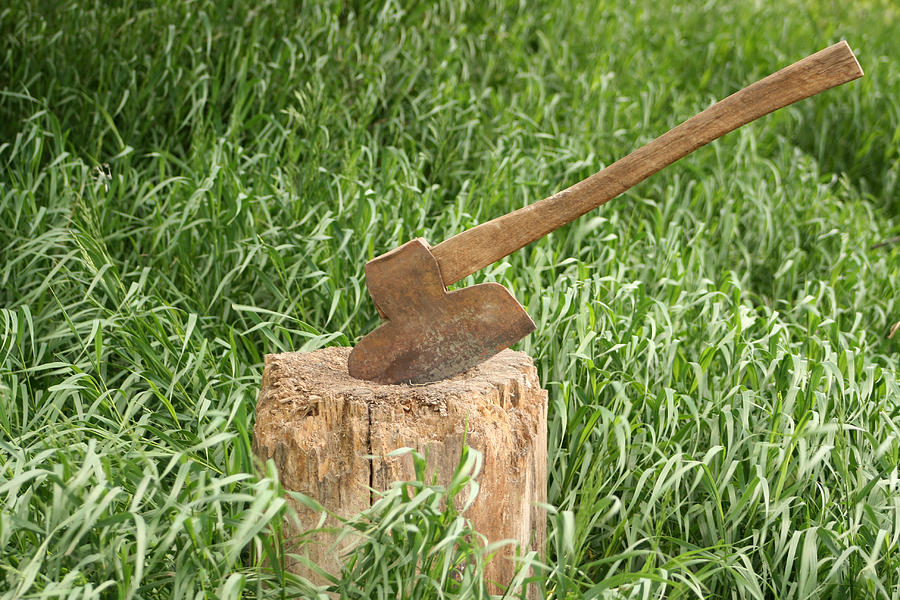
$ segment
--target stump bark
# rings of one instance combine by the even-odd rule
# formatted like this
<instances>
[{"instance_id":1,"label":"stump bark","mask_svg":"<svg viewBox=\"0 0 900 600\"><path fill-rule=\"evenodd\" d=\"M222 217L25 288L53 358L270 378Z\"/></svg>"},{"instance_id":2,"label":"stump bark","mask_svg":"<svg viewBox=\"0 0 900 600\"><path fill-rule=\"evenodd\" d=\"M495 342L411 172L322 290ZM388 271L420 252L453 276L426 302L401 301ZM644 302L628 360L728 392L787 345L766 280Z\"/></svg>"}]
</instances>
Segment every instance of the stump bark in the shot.
<instances>
[{"instance_id":1,"label":"stump bark","mask_svg":"<svg viewBox=\"0 0 900 600\"><path fill-rule=\"evenodd\" d=\"M547 392L541 388L532 360L523 353L506 350L480 365L450 379L423 385L385 385L354 379L347 373L348 348L332 347L313 352L267 355L258 402L253 444L254 454L263 461L274 459L283 487L309 495L336 514L349 517L371 506L370 488L385 490L394 481L415 479L411 456L385 457L399 447L411 447L425 455L440 484L447 484L455 470L464 443L484 454L478 498L465 514L475 529L492 541L515 539L522 551L543 549L546 527L544 511L536 504L546 502L547 437L546 430ZM332 573L339 571L338 555L333 548L333 540L319 533L318 543L304 545L308 558ZM486 578L506 586L518 567L511 559L515 548L508 546L487 565ZM301 530L317 527L320 515L289 499L299 515ZM285 521L287 535L300 533L295 524ZM290 568L302 573L300 564Z\"/></svg>"}]
</instances>

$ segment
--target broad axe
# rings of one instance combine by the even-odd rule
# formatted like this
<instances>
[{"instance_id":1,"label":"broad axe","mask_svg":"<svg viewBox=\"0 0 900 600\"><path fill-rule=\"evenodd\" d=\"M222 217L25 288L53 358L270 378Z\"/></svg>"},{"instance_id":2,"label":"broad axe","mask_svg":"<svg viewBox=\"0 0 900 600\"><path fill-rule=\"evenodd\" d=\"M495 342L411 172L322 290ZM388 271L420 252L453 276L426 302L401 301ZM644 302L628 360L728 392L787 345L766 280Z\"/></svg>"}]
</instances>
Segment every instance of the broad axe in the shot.
<instances>
[{"instance_id":1,"label":"broad axe","mask_svg":"<svg viewBox=\"0 0 900 600\"><path fill-rule=\"evenodd\" d=\"M485 283L449 292L446 287L497 261L614 198L656 172L720 136L773 111L864 75L849 45L842 41L780 70L722 100L597 173L552 196L472 228L431 247L423 238L415 239L366 263L366 285L384 323L362 339L350 354L348 365L352 377L388 384L404 382L423 383L450 377L477 365L532 332L536 327L521 305L498 283Z\"/></svg>"}]
</instances>

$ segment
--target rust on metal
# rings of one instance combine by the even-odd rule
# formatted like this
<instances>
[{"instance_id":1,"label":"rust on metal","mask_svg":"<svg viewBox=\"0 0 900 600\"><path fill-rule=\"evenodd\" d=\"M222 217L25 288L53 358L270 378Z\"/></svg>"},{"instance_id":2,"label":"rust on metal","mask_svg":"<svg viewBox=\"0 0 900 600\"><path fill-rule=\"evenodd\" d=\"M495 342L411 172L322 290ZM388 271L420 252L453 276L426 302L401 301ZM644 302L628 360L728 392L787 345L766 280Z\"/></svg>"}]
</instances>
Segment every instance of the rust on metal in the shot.
<instances>
[{"instance_id":1,"label":"rust on metal","mask_svg":"<svg viewBox=\"0 0 900 600\"><path fill-rule=\"evenodd\" d=\"M448 292L442 280L438 264L425 240L420 237L366 263L366 282L369 292L385 322L361 340L350 355L348 365L352 377L383 383L425 383L453 376L474 366L513 344L534 330L535 325L523 308L503 286L495 283L486 283Z\"/></svg>"}]
</instances>

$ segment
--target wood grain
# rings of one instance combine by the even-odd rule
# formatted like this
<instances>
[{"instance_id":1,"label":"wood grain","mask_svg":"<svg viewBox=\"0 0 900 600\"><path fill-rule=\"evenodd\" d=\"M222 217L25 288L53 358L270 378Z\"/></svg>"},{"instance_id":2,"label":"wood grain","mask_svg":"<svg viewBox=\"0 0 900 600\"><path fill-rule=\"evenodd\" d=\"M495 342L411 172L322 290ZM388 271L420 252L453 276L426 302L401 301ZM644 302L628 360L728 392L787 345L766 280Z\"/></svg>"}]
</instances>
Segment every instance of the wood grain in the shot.
<instances>
[{"instance_id":1,"label":"wood grain","mask_svg":"<svg viewBox=\"0 0 900 600\"><path fill-rule=\"evenodd\" d=\"M778 71L722 100L594 175L550 197L465 231L433 247L432 252L439 264L445 286L449 285L529 244L617 196L661 169L725 134L764 115L803 99L862 76L863 72L848 44L842 41Z\"/></svg>"},{"instance_id":2,"label":"wood grain","mask_svg":"<svg viewBox=\"0 0 900 600\"><path fill-rule=\"evenodd\" d=\"M546 515L542 507L547 495L547 392L542 389L533 361L523 353L506 350L465 373L428 385L385 385L354 379L347 371L348 348L332 347L306 353L297 352L267 355L257 407L252 450L261 461L274 460L283 487L310 495L335 514L348 518L369 507L374 497L369 489L386 490L394 481L415 479L411 456L385 456L399 447L411 447L428 456L429 480L433 472L441 486L450 483L464 443L482 453L483 465L479 476L480 494L465 514L474 528L492 542L515 539L523 550L542 551L546 537ZM339 573L341 552L334 549L334 534L324 531L311 534L314 543L292 548L332 574ZM319 523L320 514L290 497L285 498L300 519L285 518L284 531L288 539L306 534ZM487 579L505 584L511 581L516 571L512 546L506 546L486 565ZM288 570L321 582L302 562L287 559ZM346 538L338 550L346 550L359 540ZM532 584L527 597L540 597ZM325 525L338 525L333 517Z\"/></svg>"}]
</instances>

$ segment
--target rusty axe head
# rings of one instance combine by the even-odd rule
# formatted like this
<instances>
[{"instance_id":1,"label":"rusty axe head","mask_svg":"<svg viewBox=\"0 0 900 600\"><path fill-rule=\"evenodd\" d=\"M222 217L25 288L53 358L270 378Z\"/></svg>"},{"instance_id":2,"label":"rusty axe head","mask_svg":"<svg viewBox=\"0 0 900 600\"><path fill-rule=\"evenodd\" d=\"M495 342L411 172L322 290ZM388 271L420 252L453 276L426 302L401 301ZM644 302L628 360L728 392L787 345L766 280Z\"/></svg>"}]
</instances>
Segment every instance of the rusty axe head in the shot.
<instances>
[{"instance_id":1,"label":"rusty axe head","mask_svg":"<svg viewBox=\"0 0 900 600\"><path fill-rule=\"evenodd\" d=\"M439 380L467 370L512 344L534 330L534 323L521 306L503 286L495 283L485 283L454 291L447 291L438 263L426 241L420 237L366 263L366 282L369 292L385 322L360 341L349 356L349 371L352 376L382 383L420 383Z\"/></svg>"},{"instance_id":2,"label":"rusty axe head","mask_svg":"<svg viewBox=\"0 0 900 600\"><path fill-rule=\"evenodd\" d=\"M435 381L465 371L534 331L534 324L516 300L501 285L488 283L448 293L446 287L592 210L703 145L755 119L787 105L862 76L862 71L847 42L839 42L791 65L727 97L601 171L555 195L458 234L432 248L421 237L366 263L367 287L385 323L361 340L349 356L349 371L352 376L383 383Z\"/></svg>"}]
</instances>

